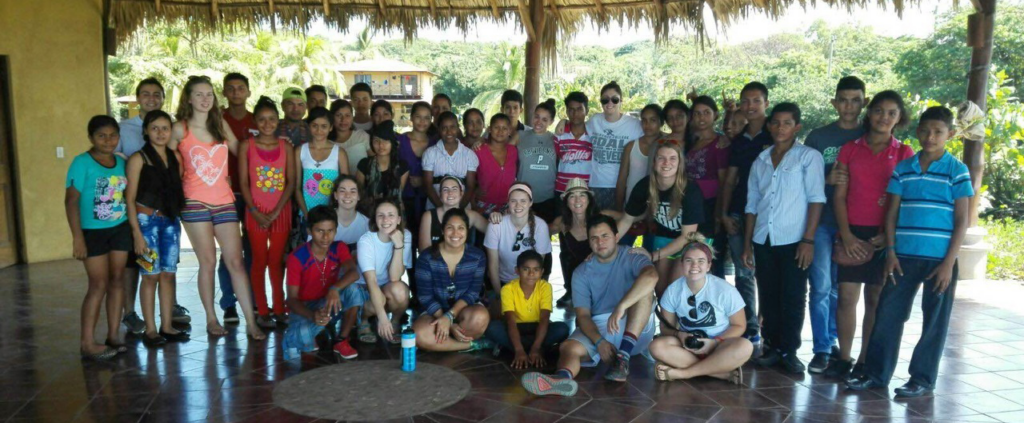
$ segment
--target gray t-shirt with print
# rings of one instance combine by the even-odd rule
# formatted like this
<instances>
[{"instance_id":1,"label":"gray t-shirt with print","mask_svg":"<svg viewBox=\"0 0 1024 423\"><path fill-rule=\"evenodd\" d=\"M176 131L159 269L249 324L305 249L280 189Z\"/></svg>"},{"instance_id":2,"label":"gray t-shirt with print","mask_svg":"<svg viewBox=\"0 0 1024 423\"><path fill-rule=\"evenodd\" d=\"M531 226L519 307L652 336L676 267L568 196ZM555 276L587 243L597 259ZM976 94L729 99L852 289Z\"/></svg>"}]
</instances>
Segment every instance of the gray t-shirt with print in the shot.
<instances>
[{"instance_id":1,"label":"gray t-shirt with print","mask_svg":"<svg viewBox=\"0 0 1024 423\"><path fill-rule=\"evenodd\" d=\"M837 160L840 149L845 143L855 140L864 135L865 131L863 127L859 125L853 129L841 129L836 121L823 127L812 130L805 140L804 144L817 150L822 154L824 161L824 177L828 176ZM834 187L826 183L825 188L826 200L819 223L835 227L837 224L831 202L833 197Z\"/></svg>"},{"instance_id":2,"label":"gray t-shirt with print","mask_svg":"<svg viewBox=\"0 0 1024 423\"><path fill-rule=\"evenodd\" d=\"M645 268L652 265L651 260L645 255L630 252L630 248L623 246L617 246L618 250L615 258L610 263L601 263L594 254L577 267L573 274L572 281L572 298L574 307L589 309L592 316L596 316L611 313L633 285L636 279Z\"/></svg>"},{"instance_id":3,"label":"gray t-shirt with print","mask_svg":"<svg viewBox=\"0 0 1024 423\"><path fill-rule=\"evenodd\" d=\"M534 203L539 203L554 198L555 183L557 171L557 158L555 154L554 136L549 131L539 135L532 130L525 130L519 132L519 140L517 145L518 153L518 180L529 183L532 189Z\"/></svg>"}]
</instances>

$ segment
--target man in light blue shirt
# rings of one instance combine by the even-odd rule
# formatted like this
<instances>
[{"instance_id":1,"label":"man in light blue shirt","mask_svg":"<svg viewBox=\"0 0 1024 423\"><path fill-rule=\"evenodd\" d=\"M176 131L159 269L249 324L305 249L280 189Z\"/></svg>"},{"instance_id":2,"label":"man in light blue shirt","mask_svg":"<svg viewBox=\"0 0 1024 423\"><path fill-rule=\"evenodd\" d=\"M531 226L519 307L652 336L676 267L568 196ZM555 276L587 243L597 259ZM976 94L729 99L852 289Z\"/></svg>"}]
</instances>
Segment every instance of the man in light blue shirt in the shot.
<instances>
[{"instance_id":1,"label":"man in light blue shirt","mask_svg":"<svg viewBox=\"0 0 1024 423\"><path fill-rule=\"evenodd\" d=\"M819 151L795 142L796 136L801 128L799 107L792 103L781 103L772 110L768 125L773 141L773 146L761 153L752 166L748 183L743 264L748 267L755 267L759 304L763 318L762 335L769 347L757 361L758 365L769 366L780 364L786 372L803 373L806 366L795 356L800 344L806 303L808 270L814 255L814 236L825 201L823 159Z\"/></svg>"}]
</instances>

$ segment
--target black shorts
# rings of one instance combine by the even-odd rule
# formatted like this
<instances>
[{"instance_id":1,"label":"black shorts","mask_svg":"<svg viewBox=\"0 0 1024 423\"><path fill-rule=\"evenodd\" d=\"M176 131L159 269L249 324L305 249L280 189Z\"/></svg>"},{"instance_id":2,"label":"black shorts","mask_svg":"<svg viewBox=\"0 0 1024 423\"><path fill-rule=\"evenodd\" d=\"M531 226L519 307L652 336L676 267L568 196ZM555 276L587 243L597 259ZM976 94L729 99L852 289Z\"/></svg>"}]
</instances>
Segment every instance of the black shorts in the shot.
<instances>
[{"instance_id":1,"label":"black shorts","mask_svg":"<svg viewBox=\"0 0 1024 423\"><path fill-rule=\"evenodd\" d=\"M132 250L132 245L133 241L129 223L127 221L112 228L100 229L82 229L87 249L87 257L94 257L107 254L112 251L122 251L127 252Z\"/></svg>"},{"instance_id":2,"label":"black shorts","mask_svg":"<svg viewBox=\"0 0 1024 423\"><path fill-rule=\"evenodd\" d=\"M863 283L871 285L881 285L884 280L882 274L884 270L885 258L884 260L885 249L872 251L872 258L865 263L857 266L838 266L837 278L839 283ZM857 226L851 225L850 229L853 235L862 240L866 241L880 233L880 228L876 226ZM837 246L833 248L843 248Z\"/></svg>"},{"instance_id":3,"label":"black shorts","mask_svg":"<svg viewBox=\"0 0 1024 423\"><path fill-rule=\"evenodd\" d=\"M538 203L534 203L532 208L535 214L549 224L553 222L555 218L561 215L561 209L562 203L560 198L556 196L543 202Z\"/></svg>"}]
</instances>

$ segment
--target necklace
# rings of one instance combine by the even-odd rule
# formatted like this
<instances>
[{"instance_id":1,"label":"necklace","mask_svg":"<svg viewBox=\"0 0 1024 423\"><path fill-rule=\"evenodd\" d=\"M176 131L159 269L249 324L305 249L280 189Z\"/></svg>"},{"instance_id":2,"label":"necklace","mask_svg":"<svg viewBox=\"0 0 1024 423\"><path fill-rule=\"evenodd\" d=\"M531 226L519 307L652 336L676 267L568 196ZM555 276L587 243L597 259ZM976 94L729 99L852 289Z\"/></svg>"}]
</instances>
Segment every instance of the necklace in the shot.
<instances>
[{"instance_id":1,"label":"necklace","mask_svg":"<svg viewBox=\"0 0 1024 423\"><path fill-rule=\"evenodd\" d=\"M320 272L320 279L322 286L326 286L326 270L328 259L328 254L325 253L322 266L317 259L315 255L313 256L315 264L317 265Z\"/></svg>"}]
</instances>

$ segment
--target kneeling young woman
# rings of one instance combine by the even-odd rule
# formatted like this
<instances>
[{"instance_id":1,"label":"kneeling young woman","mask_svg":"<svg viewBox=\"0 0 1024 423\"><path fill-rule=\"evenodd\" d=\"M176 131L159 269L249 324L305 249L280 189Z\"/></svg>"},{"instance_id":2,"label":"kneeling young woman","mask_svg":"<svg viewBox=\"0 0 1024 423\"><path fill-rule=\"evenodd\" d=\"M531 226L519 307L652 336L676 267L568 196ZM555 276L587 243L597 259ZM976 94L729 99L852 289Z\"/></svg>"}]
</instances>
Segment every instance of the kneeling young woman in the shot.
<instances>
[{"instance_id":1,"label":"kneeling young woman","mask_svg":"<svg viewBox=\"0 0 1024 423\"><path fill-rule=\"evenodd\" d=\"M713 259L713 252L698 233L688 236L689 242L682 248L684 276L668 286L660 300L662 318L661 335L650 344L650 352L657 361L655 369L656 379L665 381L694 378L700 376L710 376L738 384L742 384L742 371L740 367L750 358L753 348L751 343L742 336L746 327L744 303L737 290L726 281L708 273ZM698 330L703 331L705 336L698 336L699 347L692 340L688 346L686 340Z\"/></svg>"}]
</instances>

